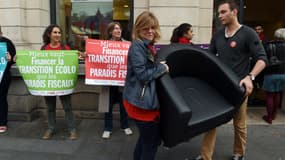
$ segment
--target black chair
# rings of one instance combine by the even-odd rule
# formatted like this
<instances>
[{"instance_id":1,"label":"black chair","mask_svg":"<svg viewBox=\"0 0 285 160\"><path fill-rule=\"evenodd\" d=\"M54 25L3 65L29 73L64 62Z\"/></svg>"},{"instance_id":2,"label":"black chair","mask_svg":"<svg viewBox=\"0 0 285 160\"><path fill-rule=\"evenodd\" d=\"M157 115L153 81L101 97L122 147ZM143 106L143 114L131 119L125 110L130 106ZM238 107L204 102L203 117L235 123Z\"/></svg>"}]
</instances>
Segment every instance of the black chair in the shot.
<instances>
[{"instance_id":1,"label":"black chair","mask_svg":"<svg viewBox=\"0 0 285 160\"><path fill-rule=\"evenodd\" d=\"M189 45L178 44L174 44L162 47L158 53L158 60L165 60L169 66L170 70L169 74L162 76L157 82L157 90L161 108L161 132L164 146L168 147L172 147L182 142L184 142L200 134L230 121L244 100L244 87L240 87L238 77L228 68L213 55L204 50Z\"/></svg>"}]
</instances>

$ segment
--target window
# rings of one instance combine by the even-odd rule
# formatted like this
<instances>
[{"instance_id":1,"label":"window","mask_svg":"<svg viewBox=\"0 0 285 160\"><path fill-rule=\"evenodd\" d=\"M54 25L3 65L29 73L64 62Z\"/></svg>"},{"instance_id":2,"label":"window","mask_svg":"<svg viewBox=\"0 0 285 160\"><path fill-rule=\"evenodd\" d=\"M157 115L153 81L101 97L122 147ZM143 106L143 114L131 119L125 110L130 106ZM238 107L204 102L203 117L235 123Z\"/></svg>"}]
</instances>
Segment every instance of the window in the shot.
<instances>
[{"instance_id":1,"label":"window","mask_svg":"<svg viewBox=\"0 0 285 160\"><path fill-rule=\"evenodd\" d=\"M122 36L125 39L130 40L131 36L130 32L131 28L130 18L131 12L130 10L131 6L131 0L62 0L60 1L55 1L56 11L56 23L62 27L63 31L62 35L64 42L71 46L71 49L84 50L86 38L105 39L107 24L114 21L121 23L123 31Z\"/></svg>"}]
</instances>

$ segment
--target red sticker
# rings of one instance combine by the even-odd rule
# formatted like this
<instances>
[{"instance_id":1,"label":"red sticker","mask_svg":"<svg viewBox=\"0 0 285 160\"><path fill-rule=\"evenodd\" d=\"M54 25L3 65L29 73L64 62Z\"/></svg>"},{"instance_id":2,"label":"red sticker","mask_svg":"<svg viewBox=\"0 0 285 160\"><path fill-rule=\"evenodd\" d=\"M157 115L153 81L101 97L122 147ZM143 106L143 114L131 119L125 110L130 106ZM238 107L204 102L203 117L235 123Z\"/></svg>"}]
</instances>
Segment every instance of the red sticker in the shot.
<instances>
[{"instance_id":1,"label":"red sticker","mask_svg":"<svg viewBox=\"0 0 285 160\"><path fill-rule=\"evenodd\" d=\"M234 41L233 40L230 44L231 47L234 48L236 47L237 43Z\"/></svg>"}]
</instances>

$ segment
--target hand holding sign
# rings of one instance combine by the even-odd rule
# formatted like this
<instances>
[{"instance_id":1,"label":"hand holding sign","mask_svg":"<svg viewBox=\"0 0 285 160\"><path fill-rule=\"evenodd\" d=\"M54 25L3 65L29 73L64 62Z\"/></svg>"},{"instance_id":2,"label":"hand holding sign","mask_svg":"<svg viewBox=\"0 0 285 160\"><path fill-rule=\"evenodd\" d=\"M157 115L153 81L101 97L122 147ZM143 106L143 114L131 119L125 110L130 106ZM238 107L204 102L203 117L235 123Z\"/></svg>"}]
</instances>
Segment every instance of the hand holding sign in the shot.
<instances>
[{"instance_id":1,"label":"hand holding sign","mask_svg":"<svg viewBox=\"0 0 285 160\"><path fill-rule=\"evenodd\" d=\"M6 58L9 63L11 60L11 55L8 51L6 54Z\"/></svg>"}]
</instances>

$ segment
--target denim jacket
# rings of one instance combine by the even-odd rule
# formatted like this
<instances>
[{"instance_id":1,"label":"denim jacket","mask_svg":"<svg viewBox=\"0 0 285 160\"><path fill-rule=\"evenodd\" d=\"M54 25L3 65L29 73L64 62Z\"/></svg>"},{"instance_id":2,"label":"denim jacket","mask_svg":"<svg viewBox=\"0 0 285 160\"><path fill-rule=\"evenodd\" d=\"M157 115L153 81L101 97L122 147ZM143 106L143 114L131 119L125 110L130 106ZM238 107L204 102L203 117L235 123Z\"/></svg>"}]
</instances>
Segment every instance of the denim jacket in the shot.
<instances>
[{"instance_id":1,"label":"denim jacket","mask_svg":"<svg viewBox=\"0 0 285 160\"><path fill-rule=\"evenodd\" d=\"M125 83L123 98L130 103L140 108L149 110L158 109L159 105L156 90L156 84L155 80L167 71L165 66L160 63L156 63L154 58L147 46L150 42L148 41L134 40L131 45L128 52L128 56L127 73Z\"/></svg>"}]
</instances>

